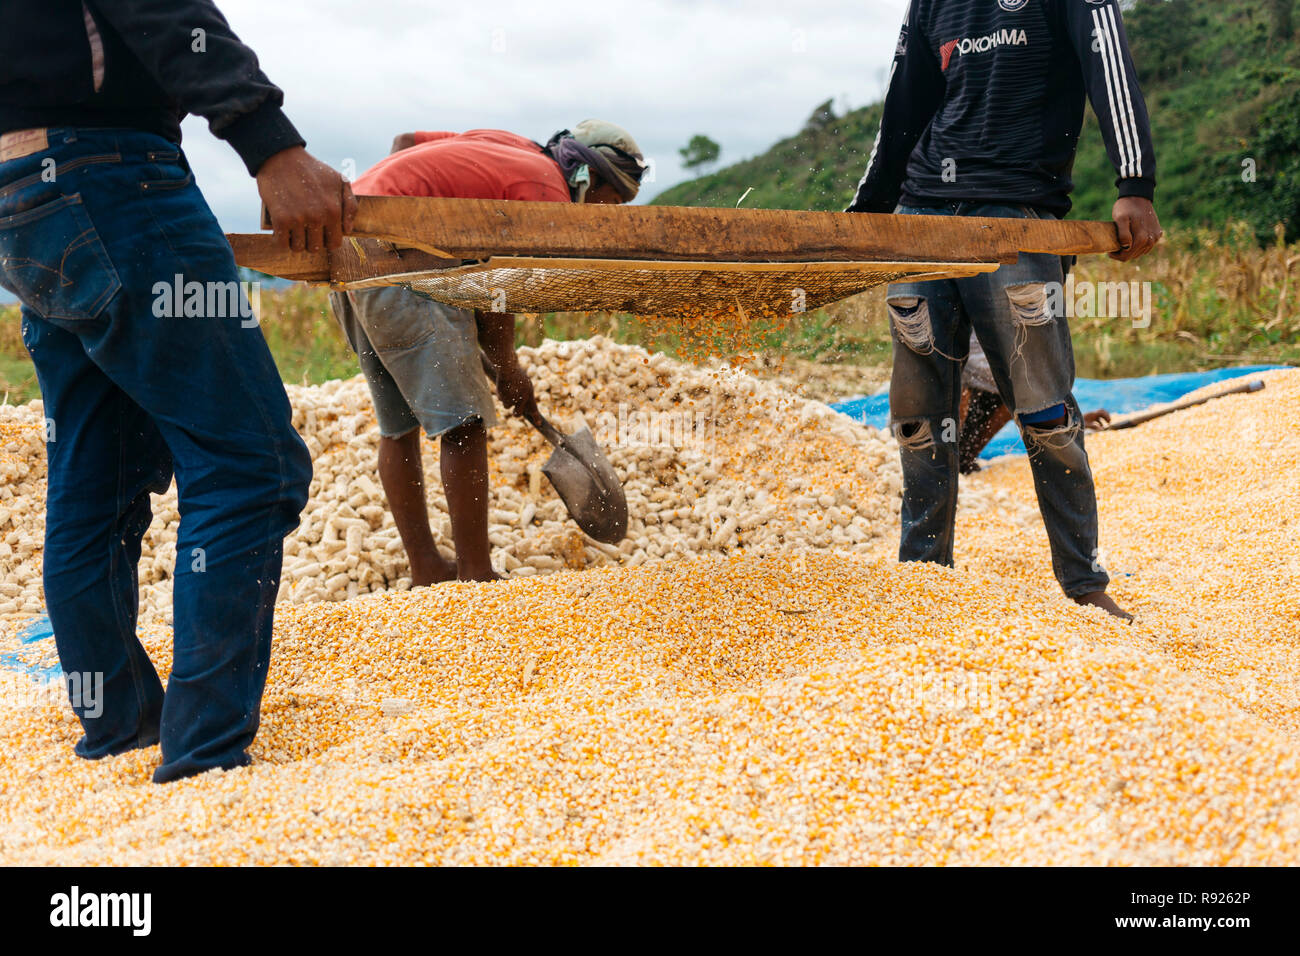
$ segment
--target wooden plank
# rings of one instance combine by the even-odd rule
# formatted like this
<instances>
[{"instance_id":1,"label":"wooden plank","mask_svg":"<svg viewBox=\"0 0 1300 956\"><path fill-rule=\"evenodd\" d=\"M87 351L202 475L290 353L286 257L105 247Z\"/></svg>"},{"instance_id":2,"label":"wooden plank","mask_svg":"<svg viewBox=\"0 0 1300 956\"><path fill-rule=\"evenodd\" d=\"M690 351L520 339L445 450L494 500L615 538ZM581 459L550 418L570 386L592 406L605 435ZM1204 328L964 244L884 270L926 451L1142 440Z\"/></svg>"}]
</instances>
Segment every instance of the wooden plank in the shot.
<instances>
[{"instance_id":1,"label":"wooden plank","mask_svg":"<svg viewBox=\"0 0 1300 956\"><path fill-rule=\"evenodd\" d=\"M463 260L438 258L422 250L399 247L388 241L348 237L337 251L295 252L282 248L274 236L266 234L228 234L227 238L239 265L282 278L313 282L349 282L395 273L418 272L462 266Z\"/></svg>"},{"instance_id":2,"label":"wooden plank","mask_svg":"<svg viewBox=\"0 0 1300 956\"><path fill-rule=\"evenodd\" d=\"M236 262L241 266L286 279L323 282L330 280L330 264L328 255L324 250L313 253L305 252L294 252L281 246L274 236L267 234L228 234L226 237L232 248Z\"/></svg>"},{"instance_id":3,"label":"wooden plank","mask_svg":"<svg viewBox=\"0 0 1300 956\"><path fill-rule=\"evenodd\" d=\"M461 266L464 260L440 258L418 249L402 248L383 240L347 237L339 249L329 252L330 278L334 282L348 282L396 273L405 273L447 269Z\"/></svg>"},{"instance_id":4,"label":"wooden plank","mask_svg":"<svg viewBox=\"0 0 1300 956\"><path fill-rule=\"evenodd\" d=\"M1014 262L1021 251L1066 254L1106 253L1119 248L1115 225L1104 222L830 213L777 210L612 206L402 197L361 197L353 236L391 243L388 247L368 242L361 247L374 263L386 263L394 245L427 251L426 263L510 256L666 261L803 262ZM240 264L286 278L328 282L332 275L363 278L377 274L371 265L360 270L347 244L340 253L294 253L281 249L270 236L238 235L229 237ZM404 250L390 272L406 272L443 267L437 264L408 265L415 257Z\"/></svg>"},{"instance_id":5,"label":"wooden plank","mask_svg":"<svg viewBox=\"0 0 1300 956\"><path fill-rule=\"evenodd\" d=\"M950 260L1012 262L1021 251L1066 254L1105 253L1119 248L1114 224L1101 222L932 216L910 216L684 207L577 205L550 203L405 197L360 197L354 234L385 239L455 257L475 260L495 255L565 256L587 258L765 261Z\"/></svg>"}]
</instances>

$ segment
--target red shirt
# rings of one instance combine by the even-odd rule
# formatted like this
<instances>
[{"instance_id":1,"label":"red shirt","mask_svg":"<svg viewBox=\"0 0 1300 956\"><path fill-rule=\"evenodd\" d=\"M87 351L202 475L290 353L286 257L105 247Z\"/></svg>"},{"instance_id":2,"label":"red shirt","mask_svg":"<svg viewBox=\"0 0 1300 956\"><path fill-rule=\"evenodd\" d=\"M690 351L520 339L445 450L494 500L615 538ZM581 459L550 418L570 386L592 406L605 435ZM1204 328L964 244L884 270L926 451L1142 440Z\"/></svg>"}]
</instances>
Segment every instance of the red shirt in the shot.
<instances>
[{"instance_id":1,"label":"red shirt","mask_svg":"<svg viewBox=\"0 0 1300 956\"><path fill-rule=\"evenodd\" d=\"M438 132L415 132L416 145L388 156L361 175L351 186L356 195L408 196L563 202L571 202L570 190L558 165L532 141L508 132L496 130L475 130L464 133Z\"/></svg>"}]
</instances>

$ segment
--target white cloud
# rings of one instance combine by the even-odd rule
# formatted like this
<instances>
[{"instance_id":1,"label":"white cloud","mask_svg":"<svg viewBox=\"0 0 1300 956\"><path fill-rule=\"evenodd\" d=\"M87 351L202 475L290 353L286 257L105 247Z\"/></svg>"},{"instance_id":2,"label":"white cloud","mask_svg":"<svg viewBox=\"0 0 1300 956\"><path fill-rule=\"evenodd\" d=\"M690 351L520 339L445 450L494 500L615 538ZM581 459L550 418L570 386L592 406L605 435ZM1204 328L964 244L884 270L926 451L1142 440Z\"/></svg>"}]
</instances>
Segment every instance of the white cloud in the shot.
<instances>
[{"instance_id":1,"label":"white cloud","mask_svg":"<svg viewBox=\"0 0 1300 956\"><path fill-rule=\"evenodd\" d=\"M905 0L808 0L798 3L763 0L608 0L600 4L544 4L514 0L482 0L466 5L393 0L217 0L236 32L258 53L265 71L286 93L286 109L316 155L336 166L351 158L362 170L385 154L394 134L411 129L503 128L540 140L591 115L627 126L657 166L657 182L646 191L650 196L683 178L676 151L695 133L706 133L724 145L723 163L754 154L797 129L818 103L833 95L857 107L879 98ZM255 230L258 202L255 188L232 149L211 137L203 120L192 117L185 123L185 146L204 192L227 231Z\"/></svg>"}]
</instances>

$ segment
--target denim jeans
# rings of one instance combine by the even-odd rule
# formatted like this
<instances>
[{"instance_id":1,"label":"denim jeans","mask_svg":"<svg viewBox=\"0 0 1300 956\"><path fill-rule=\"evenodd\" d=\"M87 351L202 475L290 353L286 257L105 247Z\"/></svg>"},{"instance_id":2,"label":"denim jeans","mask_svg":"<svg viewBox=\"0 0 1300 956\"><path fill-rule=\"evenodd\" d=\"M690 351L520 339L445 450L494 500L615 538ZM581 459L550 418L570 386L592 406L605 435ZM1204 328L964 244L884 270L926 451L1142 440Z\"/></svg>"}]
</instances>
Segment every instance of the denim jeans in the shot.
<instances>
[{"instance_id":1,"label":"denim jeans","mask_svg":"<svg viewBox=\"0 0 1300 956\"><path fill-rule=\"evenodd\" d=\"M892 425L899 442L904 480L900 560L953 564L959 457L959 410L962 368L973 329L986 354L1001 397L1016 416L1029 456L1040 510L1049 536L1054 574L1068 597L1105 589L1110 580L1099 562L1097 509L1094 485L1084 442L1082 414L1071 393L1076 372L1067 320L1050 310L1047 284L1064 282L1064 265L1059 255L1021 254L1017 263L969 278L892 284L887 293L894 361L890 395ZM1028 207L964 203L933 208L899 207L900 214L1037 218L1038 214ZM1031 424L1023 418L1060 407L1064 422Z\"/></svg>"},{"instance_id":2,"label":"denim jeans","mask_svg":"<svg viewBox=\"0 0 1300 956\"><path fill-rule=\"evenodd\" d=\"M243 766L256 731L270 654L273 610L281 572L283 537L295 527L307 497L312 463L292 424L288 399L262 333L241 305L206 295L185 316L176 283L231 290L239 277L232 253L175 143L137 130L49 129L47 149L0 164L0 282L23 301L23 340L35 364L47 416L48 497L43 571L46 602L64 672L103 675L102 713L94 718L72 699L85 732L75 752L92 759L161 742L162 762L153 779L161 783L210 769ZM136 635L140 541L151 520L150 493L165 492L174 474L178 488L180 521L174 584L174 660L166 691Z\"/></svg>"}]
</instances>

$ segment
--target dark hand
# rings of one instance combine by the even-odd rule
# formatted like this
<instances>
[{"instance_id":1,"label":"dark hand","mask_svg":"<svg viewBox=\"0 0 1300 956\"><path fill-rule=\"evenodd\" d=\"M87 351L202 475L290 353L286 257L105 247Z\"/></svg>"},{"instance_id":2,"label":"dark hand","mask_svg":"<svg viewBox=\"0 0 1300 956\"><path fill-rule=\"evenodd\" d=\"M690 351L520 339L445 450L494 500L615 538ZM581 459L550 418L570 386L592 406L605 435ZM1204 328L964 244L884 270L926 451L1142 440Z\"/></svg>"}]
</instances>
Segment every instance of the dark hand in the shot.
<instances>
[{"instance_id":1,"label":"dark hand","mask_svg":"<svg viewBox=\"0 0 1300 956\"><path fill-rule=\"evenodd\" d=\"M533 386L528 376L517 362L504 363L497 368L497 393L503 405L517 414L526 417L537 409Z\"/></svg>"},{"instance_id":2,"label":"dark hand","mask_svg":"<svg viewBox=\"0 0 1300 956\"><path fill-rule=\"evenodd\" d=\"M1085 426L1090 430L1101 430L1108 426L1111 421L1111 415L1108 410L1101 409L1084 414L1084 418Z\"/></svg>"},{"instance_id":3,"label":"dark hand","mask_svg":"<svg viewBox=\"0 0 1300 956\"><path fill-rule=\"evenodd\" d=\"M1120 261L1130 261L1136 259L1150 251L1164 234L1153 205L1148 199L1130 196L1118 199L1113 208L1112 217L1117 226L1121 249L1110 254L1113 259Z\"/></svg>"},{"instance_id":4,"label":"dark hand","mask_svg":"<svg viewBox=\"0 0 1300 956\"><path fill-rule=\"evenodd\" d=\"M294 251L315 251L338 248L344 235L351 232L357 204L349 186L340 173L313 157L301 146L280 151L267 159L257 173L258 189L269 214L277 239Z\"/></svg>"}]
</instances>

